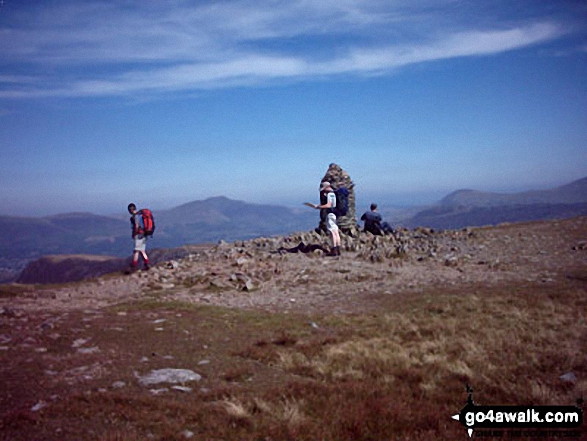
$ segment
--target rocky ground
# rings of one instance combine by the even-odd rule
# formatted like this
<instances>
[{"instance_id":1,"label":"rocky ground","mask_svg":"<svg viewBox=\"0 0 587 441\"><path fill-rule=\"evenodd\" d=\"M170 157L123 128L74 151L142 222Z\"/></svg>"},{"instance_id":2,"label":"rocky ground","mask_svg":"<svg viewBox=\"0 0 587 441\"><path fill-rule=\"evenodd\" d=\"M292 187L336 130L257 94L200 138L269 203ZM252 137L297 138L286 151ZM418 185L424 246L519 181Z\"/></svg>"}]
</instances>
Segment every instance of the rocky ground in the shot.
<instances>
[{"instance_id":1,"label":"rocky ground","mask_svg":"<svg viewBox=\"0 0 587 441\"><path fill-rule=\"evenodd\" d=\"M464 307L450 306L451 315L464 308L474 314L486 292L501 306L501 297L519 296L521 304L502 302L513 311L513 330L532 329L545 324L541 305L536 319L517 329L515 321L524 318L523 302L539 300L560 315L562 334L584 331L572 325L575 305L583 305L582 293L587 283L587 216L573 219L451 231L401 230L392 236L376 237L364 233L355 238L344 237L342 257L326 257L322 251L289 253L301 243L325 246L328 238L311 233L296 234L285 238L265 238L195 249L183 258L161 262L148 271L112 274L92 280L60 285L0 285L0 433L0 439L185 439L194 438L198 428L216 436L210 439L231 439L240 421L257 419L260 411L243 409L241 400L251 394L253 403L280 392L273 410L273 422L266 427L289 427L293 432L289 383L301 388L311 383L310 391L325 384L288 366L287 352L276 355L274 347L306 352L307 358L338 342L342 348L355 332L359 341L377 331L380 337L368 341L370 345L386 341L381 326L388 326L391 315L406 302L420 306L421 299L434 303L435 294L445 299L447 291L467 299ZM549 360L551 351L568 348L543 380L544 362L537 363L529 378L539 378L529 385L512 375L522 391L530 390L546 403L573 398L585 388L583 353L576 344L582 337L572 335L565 344L546 343L529 356ZM463 403L449 381L441 381L453 403L435 411L434 421L448 421L451 410L460 408ZM430 317L438 321L440 335L447 332L442 319L454 324L441 305L431 305ZM457 433L459 426L437 427L412 439L438 439L438 434ZM506 317L504 309L486 307L476 318L492 323L487 317ZM559 293L571 293L579 299L569 309L555 296ZM365 409L372 409L370 387L379 391L383 382L366 387ZM341 390L342 384L333 381L325 397ZM566 394L550 395L549 380ZM405 397L424 386L406 384ZM358 329L339 317L357 317ZM305 391L297 406L301 407L311 394ZM526 351L522 352L509 360L512 367ZM409 338L395 349L420 341ZM566 374L572 386L558 385ZM501 360L502 341L494 351ZM409 324L410 320L400 314L394 317ZM197 308L202 304L229 308ZM427 400L405 406L424 406ZM526 374L531 365L522 360ZM480 339L479 348L491 345ZM463 343L464 347L475 348L474 343ZM346 419L355 417L352 408ZM395 409L393 415L408 413ZM342 435L331 439L350 439Z\"/></svg>"},{"instance_id":2,"label":"rocky ground","mask_svg":"<svg viewBox=\"0 0 587 441\"><path fill-rule=\"evenodd\" d=\"M131 275L117 274L68 285L20 286L19 296L0 298L0 305L6 310L61 310L99 308L119 302L153 296L163 299L241 308L260 308L272 311L295 310L306 312L356 312L378 307L375 298L436 287L474 284L495 285L519 281L552 283L559 278L573 277L587 267L587 217L581 217L569 220L501 225L497 227L472 228L456 231L434 231L430 229L401 230L391 236L378 237L363 233L356 237L344 236L342 257L328 257L320 250L307 253L287 252L301 243L327 246L327 238L312 232L277 238L262 238L243 242L225 243L195 252L180 260L172 260L158 264L149 271L139 271Z\"/></svg>"}]
</instances>

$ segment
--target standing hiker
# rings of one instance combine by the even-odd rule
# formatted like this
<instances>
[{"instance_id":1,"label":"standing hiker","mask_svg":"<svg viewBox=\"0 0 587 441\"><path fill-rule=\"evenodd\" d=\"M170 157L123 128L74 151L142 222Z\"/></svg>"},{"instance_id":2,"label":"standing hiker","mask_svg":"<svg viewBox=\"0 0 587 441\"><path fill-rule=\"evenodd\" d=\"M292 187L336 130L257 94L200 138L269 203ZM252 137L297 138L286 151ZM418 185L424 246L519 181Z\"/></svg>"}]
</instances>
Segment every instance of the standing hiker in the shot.
<instances>
[{"instance_id":1,"label":"standing hiker","mask_svg":"<svg viewBox=\"0 0 587 441\"><path fill-rule=\"evenodd\" d=\"M311 206L316 209L325 210L321 212L326 214L326 226L332 238L332 250L326 255L333 256L340 256L340 248L341 242L339 229L336 220L336 216L333 211L336 207L337 204L336 195L329 181L324 181L321 185L320 190L321 196L325 196L326 202L320 205L312 204Z\"/></svg>"},{"instance_id":2,"label":"standing hiker","mask_svg":"<svg viewBox=\"0 0 587 441\"><path fill-rule=\"evenodd\" d=\"M146 244L147 236L146 234L142 211L137 211L137 207L134 203L128 204L128 211L131 215L130 219L132 231L132 237L134 240L134 251L131 266L131 273L137 270L139 254L143 255L145 271L150 269L148 256L146 252Z\"/></svg>"}]
</instances>

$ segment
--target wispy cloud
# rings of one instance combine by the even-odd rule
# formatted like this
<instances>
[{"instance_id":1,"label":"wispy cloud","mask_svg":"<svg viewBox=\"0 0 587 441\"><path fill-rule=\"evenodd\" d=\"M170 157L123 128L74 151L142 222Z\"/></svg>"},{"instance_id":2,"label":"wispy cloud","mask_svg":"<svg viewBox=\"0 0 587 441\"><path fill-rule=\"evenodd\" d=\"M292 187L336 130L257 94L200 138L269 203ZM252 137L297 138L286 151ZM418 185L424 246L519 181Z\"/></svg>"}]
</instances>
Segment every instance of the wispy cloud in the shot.
<instances>
[{"instance_id":1,"label":"wispy cloud","mask_svg":"<svg viewBox=\"0 0 587 441\"><path fill-rule=\"evenodd\" d=\"M195 6L184 0L162 2L146 1L135 6L134 2L104 2L63 4L56 9L47 7L14 15L14 21L0 26L0 57L11 62L0 62L0 98L50 97L119 96L261 84L283 80L303 80L341 75L381 75L411 64L457 57L476 56L500 53L555 39L562 34L562 27L547 20L519 24L488 23L475 30L451 15L462 2L455 0L433 1L377 0L364 1L348 0L272 0L253 5L240 1L209 2ZM27 74L14 74L11 69Z\"/></svg>"}]
</instances>

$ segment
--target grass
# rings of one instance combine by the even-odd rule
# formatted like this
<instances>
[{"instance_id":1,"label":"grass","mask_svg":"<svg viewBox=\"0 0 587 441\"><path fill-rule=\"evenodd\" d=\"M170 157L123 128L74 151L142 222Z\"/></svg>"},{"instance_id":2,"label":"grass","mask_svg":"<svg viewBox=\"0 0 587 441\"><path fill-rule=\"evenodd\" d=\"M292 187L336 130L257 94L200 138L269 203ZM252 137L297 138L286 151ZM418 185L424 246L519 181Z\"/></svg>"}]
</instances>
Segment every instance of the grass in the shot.
<instances>
[{"instance_id":1,"label":"grass","mask_svg":"<svg viewBox=\"0 0 587 441\"><path fill-rule=\"evenodd\" d=\"M587 301L583 276L551 284L525 284L492 289L475 285L450 291L381 297L377 314L327 315L280 314L149 300L118 306L90 316L81 312L62 314L49 331L38 331L48 314L27 317L26 323L17 318L2 318L0 334L10 334L15 326L23 326L35 343L0 352L1 374L5 392L0 400L0 438L15 440L43 439L158 440L185 439L188 432L197 440L391 440L468 439L463 427L449 418L466 404L466 384L472 385L477 404L533 405L572 404L587 392L587 367L583 361L587 348ZM137 383L135 376L163 366L193 369L204 377L189 393L170 391L156 396ZM82 356L70 346L78 338L91 338L86 346L99 346L100 352ZM575 384L560 381L560 375L573 371L578 379ZM48 405L35 413L30 408L42 399ZM113 381L124 381L125 388L112 388ZM89 377L67 375L73 372L86 372ZM45 347L47 352L35 353L35 345Z\"/></svg>"}]
</instances>

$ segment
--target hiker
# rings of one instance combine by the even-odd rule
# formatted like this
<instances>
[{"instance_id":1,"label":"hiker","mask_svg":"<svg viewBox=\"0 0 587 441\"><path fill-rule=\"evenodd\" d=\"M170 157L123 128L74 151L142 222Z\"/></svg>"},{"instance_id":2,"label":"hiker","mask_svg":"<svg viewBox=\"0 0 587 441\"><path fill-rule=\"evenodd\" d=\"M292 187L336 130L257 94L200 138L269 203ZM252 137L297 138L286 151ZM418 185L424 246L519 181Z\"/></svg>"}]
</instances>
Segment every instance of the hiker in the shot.
<instances>
[{"instance_id":1,"label":"hiker","mask_svg":"<svg viewBox=\"0 0 587 441\"><path fill-rule=\"evenodd\" d=\"M361 217L361 220L364 221L364 232L369 232L375 235L393 234L393 230L387 222L382 222L382 218L381 214L377 212L377 203L372 203L370 207L370 211L365 212Z\"/></svg>"},{"instance_id":2,"label":"hiker","mask_svg":"<svg viewBox=\"0 0 587 441\"><path fill-rule=\"evenodd\" d=\"M131 215L130 221L132 230L132 237L134 240L134 252L131 265L131 273L137 270L139 254L144 258L144 270L150 270L148 256L146 252L146 243L147 237L145 234L145 230L143 222L143 217L141 211L137 211L137 206L133 203L128 204L128 211Z\"/></svg>"},{"instance_id":3,"label":"hiker","mask_svg":"<svg viewBox=\"0 0 587 441\"><path fill-rule=\"evenodd\" d=\"M326 255L331 256L340 256L340 248L341 242L339 229L336 220L336 216L333 212L333 209L336 208L336 195L329 181L325 181L321 183L320 190L321 196L325 196L325 199L320 199L327 201L320 205L312 204L311 207L322 210L321 215L326 213L326 225L332 240L332 250Z\"/></svg>"}]
</instances>

